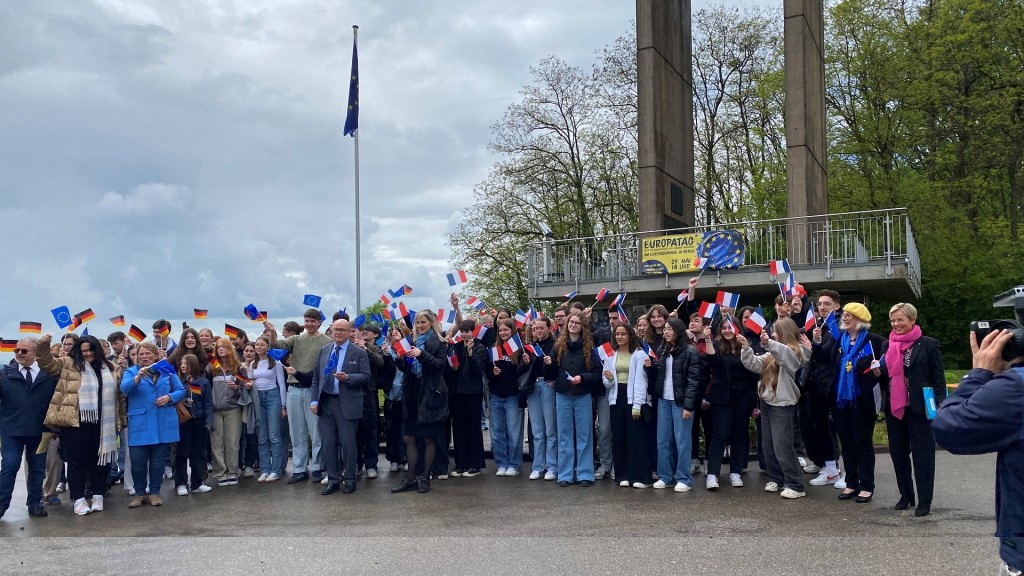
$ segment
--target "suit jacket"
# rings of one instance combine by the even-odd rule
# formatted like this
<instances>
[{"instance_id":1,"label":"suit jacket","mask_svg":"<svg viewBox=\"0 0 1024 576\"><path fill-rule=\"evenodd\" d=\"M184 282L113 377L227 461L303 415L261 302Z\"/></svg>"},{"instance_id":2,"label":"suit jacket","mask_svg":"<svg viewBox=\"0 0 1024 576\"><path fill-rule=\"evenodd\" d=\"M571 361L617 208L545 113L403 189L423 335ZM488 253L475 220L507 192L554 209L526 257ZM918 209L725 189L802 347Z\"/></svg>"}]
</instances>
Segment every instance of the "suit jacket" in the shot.
<instances>
[{"instance_id":1,"label":"suit jacket","mask_svg":"<svg viewBox=\"0 0 1024 576\"><path fill-rule=\"evenodd\" d=\"M342 415L345 419L357 420L362 418L363 412L364 391L370 387L372 381L368 355L365 350L350 342L344 358L340 360L336 372L345 372L349 378L344 382L339 382L339 393L342 409ZM315 402L319 402L326 378L334 378L333 374L324 376L324 371L328 365L335 343L331 342L321 348L312 376L311 395Z\"/></svg>"},{"instance_id":2,"label":"suit jacket","mask_svg":"<svg viewBox=\"0 0 1024 576\"><path fill-rule=\"evenodd\" d=\"M27 386L21 365L16 364L4 366L0 371L0 435L19 436L40 436L43 432L43 421L57 382L57 377L42 371L38 372L31 386Z\"/></svg>"},{"instance_id":3,"label":"suit jacket","mask_svg":"<svg viewBox=\"0 0 1024 576\"><path fill-rule=\"evenodd\" d=\"M941 351L941 345L937 339L926 336L922 336L912 345L909 366L905 366L904 373L909 397L908 409L919 415L926 415L922 388L929 387L933 388L937 406L941 405L947 394ZM884 363L881 368L881 378L885 383L885 388L889 389L889 375L887 367ZM889 404L889 396L887 392L884 396L885 412L892 413ZM890 344L887 338L881 348L881 355L884 356Z\"/></svg>"}]
</instances>

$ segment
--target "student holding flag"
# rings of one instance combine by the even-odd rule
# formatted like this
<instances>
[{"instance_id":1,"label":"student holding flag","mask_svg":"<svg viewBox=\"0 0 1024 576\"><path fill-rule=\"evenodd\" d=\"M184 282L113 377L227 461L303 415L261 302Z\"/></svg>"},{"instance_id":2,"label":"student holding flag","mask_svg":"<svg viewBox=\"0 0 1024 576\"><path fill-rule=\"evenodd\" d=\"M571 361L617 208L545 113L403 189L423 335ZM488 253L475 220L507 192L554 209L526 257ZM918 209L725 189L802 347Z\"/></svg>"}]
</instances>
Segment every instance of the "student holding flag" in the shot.
<instances>
[{"instance_id":1,"label":"student holding flag","mask_svg":"<svg viewBox=\"0 0 1024 576\"><path fill-rule=\"evenodd\" d=\"M498 336L488 370L490 377L489 390L490 394L491 444L498 476L518 476L523 459L523 411L519 403L525 399L524 391L520 389L518 383L520 378L525 378L531 368L528 360L524 360L523 345L516 331L516 322L507 318L496 322Z\"/></svg>"},{"instance_id":2,"label":"student holding flag","mask_svg":"<svg viewBox=\"0 0 1024 576\"><path fill-rule=\"evenodd\" d=\"M532 467L529 479L536 480L542 477L549 482L557 479L557 440L556 403L554 386L557 376L557 368L553 362L551 356L554 346L554 340L551 336L551 320L544 317L533 320L531 328L531 344L527 347L529 354L524 355L524 361L530 364L529 395L527 399L530 426L533 441L531 445Z\"/></svg>"},{"instance_id":3,"label":"student holding flag","mask_svg":"<svg viewBox=\"0 0 1024 576\"><path fill-rule=\"evenodd\" d=\"M209 380L204 377L199 358L194 354L183 354L177 366L178 377L182 384L185 392L183 402L192 419L179 423L179 437L175 465L175 479L176 491L179 496L186 496L190 492L203 493L213 490L204 483L207 471L206 466L206 459L209 429L213 423L212 392ZM187 472L191 467L191 478Z\"/></svg>"},{"instance_id":4,"label":"student holding flag","mask_svg":"<svg viewBox=\"0 0 1024 576\"><path fill-rule=\"evenodd\" d=\"M932 502L935 470L935 439L931 431L931 421L937 408L946 397L946 390L940 341L923 335L917 322L918 311L911 303L898 303L890 309L889 316L892 332L880 348L878 365L873 365L873 373L879 377L889 390L885 410L890 452L901 497L894 509L904 510L915 503L915 479L917 491L916 517L929 515ZM911 455L913 459L913 474L911 474ZM927 405L934 399L934 407Z\"/></svg>"},{"instance_id":5,"label":"student holding flag","mask_svg":"<svg viewBox=\"0 0 1024 576\"><path fill-rule=\"evenodd\" d=\"M68 354L60 358L52 357L50 346L52 335L46 334L40 338L37 348L37 363L41 371L59 378L44 421L45 425L60 430L60 456L67 464L68 488L77 516L103 510L110 466L116 456L118 410L116 372L115 366L104 358L99 341L91 335L76 339ZM86 501L86 484L92 485L92 504ZM163 464L156 474L157 486L162 478Z\"/></svg>"},{"instance_id":6,"label":"student holding flag","mask_svg":"<svg viewBox=\"0 0 1024 576\"><path fill-rule=\"evenodd\" d=\"M708 490L716 490L718 486L725 446L730 447L730 485L741 488L744 484L741 475L746 465L746 457L749 453L749 421L757 405L757 391L759 374L746 368L741 361L741 346L736 332L738 323L734 317L720 323L717 337L713 341L710 327L705 329L703 335L706 346L706 359L711 371L711 383L705 399L711 404L713 428L710 445L707 449L707 471L706 486ZM758 326L757 322L748 325Z\"/></svg>"},{"instance_id":7,"label":"student holding flag","mask_svg":"<svg viewBox=\"0 0 1024 576\"><path fill-rule=\"evenodd\" d=\"M214 416L211 432L211 449L213 465L212 476L216 479L219 487L238 485L239 461L238 455L242 422L242 408L239 402L241 391L240 362L231 340L225 337L217 340L214 345L215 357L210 361L205 375L211 383Z\"/></svg>"},{"instance_id":8,"label":"student holding flag","mask_svg":"<svg viewBox=\"0 0 1024 576\"><path fill-rule=\"evenodd\" d=\"M284 472L287 456L280 429L281 417L287 416L286 401L286 378L283 365L268 355L270 344L270 338L262 335L253 342L255 356L247 366L247 372L252 380L256 396L253 403L256 411L256 425L258 440L258 451L261 474L256 482L273 482L279 480Z\"/></svg>"},{"instance_id":9,"label":"student holding flag","mask_svg":"<svg viewBox=\"0 0 1024 576\"><path fill-rule=\"evenodd\" d=\"M168 356L168 360L172 366L180 367L182 358L189 353L195 355L200 365L200 370L197 374L201 375L205 369L209 360L209 356L204 348L200 335L197 331L191 328L187 328L182 331L180 338L180 342Z\"/></svg>"},{"instance_id":10,"label":"student holding flag","mask_svg":"<svg viewBox=\"0 0 1024 576\"><path fill-rule=\"evenodd\" d=\"M567 488L575 479L583 487L591 487L594 481L593 434L594 427L591 394L594 386L601 384L600 363L596 357L588 320L582 311L572 310L567 317L565 330L558 339L553 349L553 361L558 367L555 385L556 397L556 415L558 439L558 486Z\"/></svg>"},{"instance_id":11,"label":"student holding flag","mask_svg":"<svg viewBox=\"0 0 1024 576\"><path fill-rule=\"evenodd\" d=\"M141 343L137 354L138 364L126 370L120 384L121 392L127 396L129 431L129 449L131 453L132 471L136 494L129 503L129 508L136 508L145 503L159 507L163 502L159 495L163 472L167 462L170 444L179 440L179 425L175 404L184 398L185 390L173 367L166 361L157 362L161 350L153 343ZM149 481L149 494L145 496L147 473Z\"/></svg>"},{"instance_id":12,"label":"student holding flag","mask_svg":"<svg viewBox=\"0 0 1024 576\"><path fill-rule=\"evenodd\" d=\"M475 320L462 320L459 326L459 341L450 348L449 355L450 370L454 373L453 388L449 397L451 408L452 432L454 447L455 470L452 475L458 477L473 477L479 475L485 464L482 431L480 425L485 374L490 365L487 348L473 336L477 328Z\"/></svg>"},{"instance_id":13,"label":"student holding flag","mask_svg":"<svg viewBox=\"0 0 1024 576\"><path fill-rule=\"evenodd\" d=\"M700 360L698 352L689 342L686 336L687 325L677 318L669 318L664 325L662 344L657 353L658 362L650 367L648 375L652 396L657 399L657 436L658 456L657 471L658 479L653 488L663 489L675 482L674 491L679 492L689 492L693 482L691 470L692 443L691 438L693 426L691 421L696 407L695 403L697 388L700 384ZM675 451L671 450L674 442Z\"/></svg>"},{"instance_id":14,"label":"student holding flag","mask_svg":"<svg viewBox=\"0 0 1024 576\"><path fill-rule=\"evenodd\" d=\"M603 380L610 406L611 432L614 439L613 448L614 473L621 487L647 488L650 484L650 465L648 458L646 429L642 421L642 408L651 409L648 392L647 368L651 367L651 360L639 345L639 341L633 329L626 324L618 324L613 329L614 353L603 361Z\"/></svg>"},{"instance_id":15,"label":"student holding flag","mask_svg":"<svg viewBox=\"0 0 1024 576\"><path fill-rule=\"evenodd\" d=\"M819 348L827 352L825 362L820 359L821 355L813 355L808 365L804 394L800 401L802 433L811 463L803 469L808 473L817 473L816 477L808 483L813 486L835 485L842 477L837 464L839 453L836 445L830 415L830 392L837 376L836 363L831 361L831 354L837 343L830 329L826 328L817 332L820 340ZM815 306L809 306L803 332L814 341L815 329L824 327L827 319L834 316L835 311L839 310L840 295L832 290L825 289L818 291Z\"/></svg>"},{"instance_id":16,"label":"student holding flag","mask_svg":"<svg viewBox=\"0 0 1024 576\"><path fill-rule=\"evenodd\" d=\"M854 500L858 503L870 503L875 488L873 434L881 397L879 377L870 369L884 340L879 336L870 332L871 313L862 303L852 302L844 305L840 323L841 333L831 353L823 347L822 327L816 328L813 333L812 354L816 360L832 362L836 366L837 378L830 392L831 413L842 448L842 455L846 471L846 488L839 496L840 500Z\"/></svg>"}]
</instances>

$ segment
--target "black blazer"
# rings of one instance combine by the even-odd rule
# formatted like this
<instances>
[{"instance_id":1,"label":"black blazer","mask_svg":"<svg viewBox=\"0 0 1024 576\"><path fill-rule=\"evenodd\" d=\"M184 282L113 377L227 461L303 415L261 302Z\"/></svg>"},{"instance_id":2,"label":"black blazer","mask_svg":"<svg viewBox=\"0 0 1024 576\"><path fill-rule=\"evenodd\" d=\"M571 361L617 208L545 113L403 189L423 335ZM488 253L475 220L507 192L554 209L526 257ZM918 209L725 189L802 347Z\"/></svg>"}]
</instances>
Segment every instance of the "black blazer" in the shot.
<instances>
[{"instance_id":1,"label":"black blazer","mask_svg":"<svg viewBox=\"0 0 1024 576\"><path fill-rule=\"evenodd\" d=\"M0 368L0 434L12 436L40 436L44 430L43 421L58 381L57 376L38 370L31 386L26 385L22 367L15 363Z\"/></svg>"},{"instance_id":2,"label":"black blazer","mask_svg":"<svg viewBox=\"0 0 1024 576\"><path fill-rule=\"evenodd\" d=\"M905 366L904 371L909 397L908 408L916 414L921 415L926 415L923 394L923 388L928 387L933 388L937 406L946 398L947 392L941 353L941 344L937 339L923 335L911 348L911 352L909 366ZM883 364L881 378L885 383L885 389L889 388L889 375L887 365ZM891 414L888 394L884 396L885 412ZM882 356L888 349L890 341L886 340L882 346Z\"/></svg>"}]
</instances>

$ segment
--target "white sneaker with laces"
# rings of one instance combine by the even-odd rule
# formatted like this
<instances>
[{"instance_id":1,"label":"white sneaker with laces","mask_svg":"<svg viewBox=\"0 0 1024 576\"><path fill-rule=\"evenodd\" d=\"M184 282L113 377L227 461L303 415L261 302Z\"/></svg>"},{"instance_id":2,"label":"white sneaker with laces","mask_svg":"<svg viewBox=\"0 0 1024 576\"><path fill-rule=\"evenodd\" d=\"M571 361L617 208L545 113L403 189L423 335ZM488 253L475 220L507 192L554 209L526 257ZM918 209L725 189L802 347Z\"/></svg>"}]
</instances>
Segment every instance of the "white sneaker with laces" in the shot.
<instances>
[{"instance_id":1,"label":"white sneaker with laces","mask_svg":"<svg viewBox=\"0 0 1024 576\"><path fill-rule=\"evenodd\" d=\"M771 481L765 484L764 490L767 492L779 492L779 486L775 481Z\"/></svg>"},{"instance_id":2,"label":"white sneaker with laces","mask_svg":"<svg viewBox=\"0 0 1024 576\"><path fill-rule=\"evenodd\" d=\"M206 493L212 491L212 488L207 485L203 484L193 490L194 493Z\"/></svg>"},{"instance_id":3,"label":"white sneaker with laces","mask_svg":"<svg viewBox=\"0 0 1024 576\"><path fill-rule=\"evenodd\" d=\"M173 469L169 466L165 466L164 475L164 479L172 479L173 477Z\"/></svg>"},{"instance_id":4,"label":"white sneaker with laces","mask_svg":"<svg viewBox=\"0 0 1024 576\"><path fill-rule=\"evenodd\" d=\"M557 476L555 472L549 470L545 473L544 478L545 481L552 481L556 480Z\"/></svg>"},{"instance_id":5,"label":"white sneaker with laces","mask_svg":"<svg viewBox=\"0 0 1024 576\"><path fill-rule=\"evenodd\" d=\"M730 476L730 482L733 487L743 487L744 483L740 475L741 474L731 473Z\"/></svg>"},{"instance_id":6,"label":"white sneaker with laces","mask_svg":"<svg viewBox=\"0 0 1024 576\"><path fill-rule=\"evenodd\" d=\"M258 483L262 483L266 482L269 475L269 474L265 473L261 473L257 480Z\"/></svg>"},{"instance_id":7,"label":"white sneaker with laces","mask_svg":"<svg viewBox=\"0 0 1024 576\"><path fill-rule=\"evenodd\" d=\"M327 475L325 473L320 483L322 485L326 485L329 483L329 479Z\"/></svg>"},{"instance_id":8,"label":"white sneaker with laces","mask_svg":"<svg viewBox=\"0 0 1024 576\"><path fill-rule=\"evenodd\" d=\"M271 473L266 475L264 482L274 482L280 479L280 475L276 473Z\"/></svg>"},{"instance_id":9,"label":"white sneaker with laces","mask_svg":"<svg viewBox=\"0 0 1024 576\"><path fill-rule=\"evenodd\" d=\"M833 486L836 489L845 490L847 486L845 479L845 474L841 474L839 481L838 479Z\"/></svg>"},{"instance_id":10,"label":"white sneaker with laces","mask_svg":"<svg viewBox=\"0 0 1024 576\"><path fill-rule=\"evenodd\" d=\"M189 493L187 486L184 485L180 485L176 487L176 492L178 496L187 496Z\"/></svg>"},{"instance_id":11,"label":"white sneaker with laces","mask_svg":"<svg viewBox=\"0 0 1024 576\"><path fill-rule=\"evenodd\" d=\"M791 499L795 499L807 496L806 495L806 492L801 491L797 491L790 488L786 488L782 491L781 496L782 498Z\"/></svg>"},{"instance_id":12,"label":"white sneaker with laces","mask_svg":"<svg viewBox=\"0 0 1024 576\"><path fill-rule=\"evenodd\" d=\"M539 480L541 477L541 472L536 470L532 471L529 477L529 480Z\"/></svg>"},{"instance_id":13,"label":"white sneaker with laces","mask_svg":"<svg viewBox=\"0 0 1024 576\"><path fill-rule=\"evenodd\" d=\"M839 470L822 469L815 479L810 480L809 484L813 486L822 486L836 483L841 477Z\"/></svg>"},{"instance_id":14,"label":"white sneaker with laces","mask_svg":"<svg viewBox=\"0 0 1024 576\"><path fill-rule=\"evenodd\" d=\"M74 501L74 512L76 515L83 516L88 514L91 512L91 508L85 498L80 498Z\"/></svg>"},{"instance_id":15,"label":"white sneaker with laces","mask_svg":"<svg viewBox=\"0 0 1024 576\"><path fill-rule=\"evenodd\" d=\"M690 491L693 488L681 482L677 482L673 490L676 492L682 493Z\"/></svg>"},{"instance_id":16,"label":"white sneaker with laces","mask_svg":"<svg viewBox=\"0 0 1024 576\"><path fill-rule=\"evenodd\" d=\"M104 496L93 496L90 511L95 512L103 511L104 507Z\"/></svg>"},{"instance_id":17,"label":"white sneaker with laces","mask_svg":"<svg viewBox=\"0 0 1024 576\"><path fill-rule=\"evenodd\" d=\"M801 455L798 459L799 466L802 468L806 467L808 465L808 461L803 457Z\"/></svg>"},{"instance_id":18,"label":"white sneaker with laces","mask_svg":"<svg viewBox=\"0 0 1024 576\"><path fill-rule=\"evenodd\" d=\"M632 485L633 488L640 489L645 489L649 487L649 486L650 485L639 482L634 482Z\"/></svg>"},{"instance_id":19,"label":"white sneaker with laces","mask_svg":"<svg viewBox=\"0 0 1024 576\"><path fill-rule=\"evenodd\" d=\"M505 477L506 476L517 476L521 473L519 468L514 468L510 467L506 469Z\"/></svg>"},{"instance_id":20,"label":"white sneaker with laces","mask_svg":"<svg viewBox=\"0 0 1024 576\"><path fill-rule=\"evenodd\" d=\"M667 483L659 479L653 484L653 488L658 489L664 489L668 487Z\"/></svg>"},{"instance_id":21,"label":"white sneaker with laces","mask_svg":"<svg viewBox=\"0 0 1024 576\"><path fill-rule=\"evenodd\" d=\"M707 475L706 480L706 489L710 491L714 491L718 489L719 485L718 478L714 475Z\"/></svg>"},{"instance_id":22,"label":"white sneaker with laces","mask_svg":"<svg viewBox=\"0 0 1024 576\"><path fill-rule=\"evenodd\" d=\"M494 475L499 476L505 476L507 472L507 468L503 467L499 467Z\"/></svg>"},{"instance_id":23,"label":"white sneaker with laces","mask_svg":"<svg viewBox=\"0 0 1024 576\"><path fill-rule=\"evenodd\" d=\"M595 480L600 480L604 478L604 477L608 472L606 468L602 463L594 473Z\"/></svg>"}]
</instances>

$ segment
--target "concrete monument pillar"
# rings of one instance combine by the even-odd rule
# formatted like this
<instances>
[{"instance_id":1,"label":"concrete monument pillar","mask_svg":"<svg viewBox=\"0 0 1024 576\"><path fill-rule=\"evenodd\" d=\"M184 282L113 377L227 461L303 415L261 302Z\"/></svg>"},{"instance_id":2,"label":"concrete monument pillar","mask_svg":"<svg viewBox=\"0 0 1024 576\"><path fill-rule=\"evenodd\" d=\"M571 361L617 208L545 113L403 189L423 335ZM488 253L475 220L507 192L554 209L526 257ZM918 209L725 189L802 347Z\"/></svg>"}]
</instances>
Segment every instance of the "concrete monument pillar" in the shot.
<instances>
[{"instance_id":1,"label":"concrete monument pillar","mask_svg":"<svg viewBox=\"0 0 1024 576\"><path fill-rule=\"evenodd\" d=\"M788 217L809 217L795 222L788 232L788 258L791 263L819 263L825 251L823 246L827 239L820 226L824 219L812 217L826 214L828 209L824 73L824 13L822 0L784 0L784 64L785 86L785 126L787 146Z\"/></svg>"},{"instance_id":2,"label":"concrete monument pillar","mask_svg":"<svg viewBox=\"0 0 1024 576\"><path fill-rule=\"evenodd\" d=\"M686 228L694 225L694 134L690 0L637 0L638 121L639 143L638 157L639 175L639 226L641 231Z\"/></svg>"}]
</instances>

